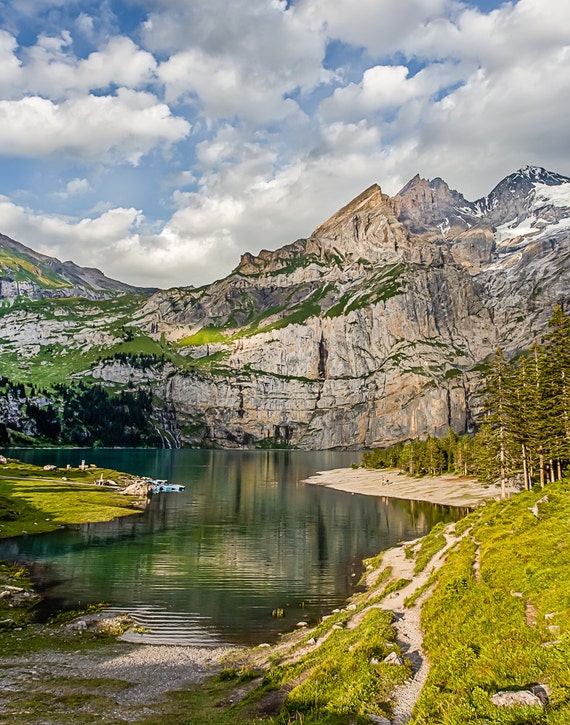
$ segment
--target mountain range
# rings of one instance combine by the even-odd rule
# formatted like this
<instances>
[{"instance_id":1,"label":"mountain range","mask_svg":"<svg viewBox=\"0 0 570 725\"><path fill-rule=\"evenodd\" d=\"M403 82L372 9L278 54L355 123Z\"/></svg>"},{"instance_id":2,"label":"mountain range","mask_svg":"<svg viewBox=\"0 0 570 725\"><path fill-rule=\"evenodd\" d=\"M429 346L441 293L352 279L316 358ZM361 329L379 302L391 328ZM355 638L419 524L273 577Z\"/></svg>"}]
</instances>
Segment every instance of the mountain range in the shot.
<instances>
[{"instance_id":1,"label":"mountain range","mask_svg":"<svg viewBox=\"0 0 570 725\"><path fill-rule=\"evenodd\" d=\"M153 395L152 423L165 446L197 445L247 447L280 445L307 448L360 448L454 430L464 432L473 428L480 368L499 346L513 356L540 338L556 303L567 309L570 298L570 178L530 165L504 178L487 196L471 203L439 178L430 181L416 176L394 197L388 196L373 184L306 237L275 251L244 254L232 274L207 286L156 290L134 288L109 279L99 272L49 258L0 235L0 373L7 379L44 389L34 404L48 406L53 385L64 382L104 385L109 392L143 389ZM0 403L0 421L34 436L33 422L27 421L21 403L13 398Z\"/></svg>"}]
</instances>

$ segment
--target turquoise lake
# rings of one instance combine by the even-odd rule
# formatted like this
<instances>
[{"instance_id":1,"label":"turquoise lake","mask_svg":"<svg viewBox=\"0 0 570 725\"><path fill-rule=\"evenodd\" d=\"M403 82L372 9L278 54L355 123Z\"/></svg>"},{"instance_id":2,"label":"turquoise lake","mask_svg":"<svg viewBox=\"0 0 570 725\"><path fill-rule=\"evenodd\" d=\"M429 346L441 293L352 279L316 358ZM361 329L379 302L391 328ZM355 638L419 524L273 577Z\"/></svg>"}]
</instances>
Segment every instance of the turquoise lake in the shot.
<instances>
[{"instance_id":1,"label":"turquoise lake","mask_svg":"<svg viewBox=\"0 0 570 725\"><path fill-rule=\"evenodd\" d=\"M32 463L77 466L81 461L185 484L186 492L155 495L144 513L105 523L89 524L52 533L0 541L0 558L32 562L34 579L44 598L44 614L105 601L113 611L127 612L150 631L142 638L148 642L205 645L270 643L301 620L311 623L345 602L362 574L362 559L401 542L425 535L436 522L457 520L465 511L426 503L348 494L302 483L317 471L351 466L361 455L353 452L156 450L140 449L7 449L6 455ZM275 609L284 609L283 619L271 616Z\"/></svg>"}]
</instances>

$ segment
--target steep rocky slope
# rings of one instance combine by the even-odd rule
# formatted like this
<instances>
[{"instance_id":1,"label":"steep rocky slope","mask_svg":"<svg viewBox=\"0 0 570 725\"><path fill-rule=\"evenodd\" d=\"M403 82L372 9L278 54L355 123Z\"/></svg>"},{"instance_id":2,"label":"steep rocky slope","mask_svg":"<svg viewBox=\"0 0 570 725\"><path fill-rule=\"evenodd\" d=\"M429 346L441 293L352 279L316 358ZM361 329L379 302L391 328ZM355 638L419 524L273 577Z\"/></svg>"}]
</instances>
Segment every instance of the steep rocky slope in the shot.
<instances>
[{"instance_id":1,"label":"steep rocky slope","mask_svg":"<svg viewBox=\"0 0 570 725\"><path fill-rule=\"evenodd\" d=\"M504 179L487 197L471 203L440 179L429 181L415 177L392 199L375 184L317 228L312 235L278 250L244 255L231 276L205 287L162 291L121 311L117 305L104 321L95 311L54 311L41 342L31 334L30 311L13 308L4 315L2 338L21 353L25 339L32 372L44 345L57 334L63 360L80 350L83 362L74 371L111 386L148 386L154 391L158 424L176 444L235 446L285 444L309 448L356 447L389 443L403 438L470 429L478 366L501 345L509 354L526 347L542 333L554 303L568 304L570 293L570 179L535 167L527 167ZM144 369L127 356L139 350L155 357ZM35 309L35 327L46 321L45 310ZM83 343L74 340L80 323ZM12 333L7 335L7 321L12 317Z\"/></svg>"}]
</instances>

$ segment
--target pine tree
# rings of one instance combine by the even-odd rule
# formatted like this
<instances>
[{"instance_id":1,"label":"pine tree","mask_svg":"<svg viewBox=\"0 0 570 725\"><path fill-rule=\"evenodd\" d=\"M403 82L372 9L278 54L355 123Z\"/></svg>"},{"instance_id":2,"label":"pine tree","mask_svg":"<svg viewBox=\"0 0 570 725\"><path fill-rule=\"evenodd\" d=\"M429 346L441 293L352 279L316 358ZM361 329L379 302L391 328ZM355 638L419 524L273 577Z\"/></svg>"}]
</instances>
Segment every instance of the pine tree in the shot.
<instances>
[{"instance_id":1,"label":"pine tree","mask_svg":"<svg viewBox=\"0 0 570 725\"><path fill-rule=\"evenodd\" d=\"M543 341L544 361L546 376L546 397L548 401L548 425L547 430L549 442L548 452L551 463L550 468L551 480L561 475L562 461L566 462L570 457L570 317L564 313L559 304L554 310L548 324L548 330ZM557 464L555 472L554 460Z\"/></svg>"},{"instance_id":2,"label":"pine tree","mask_svg":"<svg viewBox=\"0 0 570 725\"><path fill-rule=\"evenodd\" d=\"M481 425L473 441L473 457L474 467L480 481L494 481L500 478L501 472L498 454L496 433L491 426L490 423L485 421Z\"/></svg>"},{"instance_id":3,"label":"pine tree","mask_svg":"<svg viewBox=\"0 0 570 725\"><path fill-rule=\"evenodd\" d=\"M455 472L458 468L457 460L460 440L458 435L450 428L446 437L441 440L441 449L445 457L444 470L451 472Z\"/></svg>"},{"instance_id":4,"label":"pine tree","mask_svg":"<svg viewBox=\"0 0 570 725\"><path fill-rule=\"evenodd\" d=\"M523 471L524 490L529 490L532 486L532 464L533 452L538 449L542 436L542 418L543 414L540 398L540 387L536 384L542 378L538 374L538 369L534 362L525 355L513 367L513 374L511 380L512 389L508 400L510 424L510 431Z\"/></svg>"},{"instance_id":5,"label":"pine tree","mask_svg":"<svg viewBox=\"0 0 570 725\"><path fill-rule=\"evenodd\" d=\"M493 359L485 387L484 409L486 414L485 421L490 433L489 444L497 459L499 476L501 483L501 497L506 499L506 490L507 478L511 470L509 450L512 443L511 418L511 400L509 396L512 390L512 373L503 351L499 348Z\"/></svg>"}]
</instances>

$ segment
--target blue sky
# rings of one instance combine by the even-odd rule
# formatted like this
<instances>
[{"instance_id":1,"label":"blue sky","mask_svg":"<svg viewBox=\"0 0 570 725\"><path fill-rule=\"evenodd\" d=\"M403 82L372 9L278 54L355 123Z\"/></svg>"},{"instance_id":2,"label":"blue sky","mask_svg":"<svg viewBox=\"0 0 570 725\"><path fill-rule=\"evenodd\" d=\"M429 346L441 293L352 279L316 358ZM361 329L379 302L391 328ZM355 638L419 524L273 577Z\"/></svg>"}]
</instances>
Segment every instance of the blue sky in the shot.
<instances>
[{"instance_id":1,"label":"blue sky","mask_svg":"<svg viewBox=\"0 0 570 725\"><path fill-rule=\"evenodd\" d=\"M199 0L0 0L0 232L54 257L100 268L111 276L136 284L163 286L199 284L224 276L238 263L241 252L277 247L303 236L374 181L392 195L417 173L428 178L440 176L472 200L487 193L503 176L530 162L570 175L570 4L559 0L519 0L515 2L436 0Z\"/></svg>"}]
</instances>

